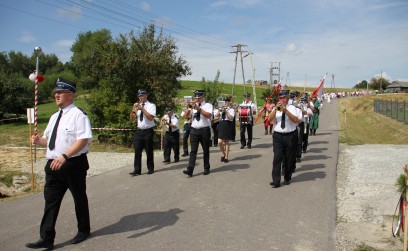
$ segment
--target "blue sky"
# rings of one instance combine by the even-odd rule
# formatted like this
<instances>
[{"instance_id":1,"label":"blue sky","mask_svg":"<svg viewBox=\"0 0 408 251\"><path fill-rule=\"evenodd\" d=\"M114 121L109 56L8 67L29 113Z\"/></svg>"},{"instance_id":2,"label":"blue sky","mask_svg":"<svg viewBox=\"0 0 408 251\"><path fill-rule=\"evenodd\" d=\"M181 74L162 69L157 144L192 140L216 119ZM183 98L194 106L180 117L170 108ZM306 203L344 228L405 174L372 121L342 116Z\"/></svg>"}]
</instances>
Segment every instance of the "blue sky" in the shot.
<instances>
[{"instance_id":1,"label":"blue sky","mask_svg":"<svg viewBox=\"0 0 408 251\"><path fill-rule=\"evenodd\" d=\"M0 51L19 51L31 56L34 46L41 46L45 53L55 53L63 63L68 61L72 55L70 48L80 32L95 31L104 28L110 29L114 38L120 33L139 32L144 25L153 21L164 28L165 33L176 39L180 54L185 58L192 69L193 74L183 79L200 80L204 77L208 80L213 80L220 69L220 80L231 83L234 77L235 57L236 45L242 43L244 76L245 80L252 79L253 72L256 80L270 80L270 68L280 62L281 83L291 86L300 86L315 87L324 74L328 73L325 86L351 87L362 80L369 80L382 72L384 77L390 80L408 80L408 1L403 0L234 0L105 0L3 0L0 3ZM236 83L244 82L239 56L235 78Z\"/></svg>"}]
</instances>

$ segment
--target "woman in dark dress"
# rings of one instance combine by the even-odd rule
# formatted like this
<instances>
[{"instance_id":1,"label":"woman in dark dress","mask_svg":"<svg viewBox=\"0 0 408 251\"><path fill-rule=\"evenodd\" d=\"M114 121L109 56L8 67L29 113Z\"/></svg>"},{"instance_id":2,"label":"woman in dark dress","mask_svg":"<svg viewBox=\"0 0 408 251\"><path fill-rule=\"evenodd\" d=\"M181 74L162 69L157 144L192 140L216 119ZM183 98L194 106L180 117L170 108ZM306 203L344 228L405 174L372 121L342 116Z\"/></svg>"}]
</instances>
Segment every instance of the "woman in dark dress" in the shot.
<instances>
[{"instance_id":1,"label":"woman in dark dress","mask_svg":"<svg viewBox=\"0 0 408 251\"><path fill-rule=\"evenodd\" d=\"M233 121L235 113L234 109L231 106L231 97L227 97L223 100L225 101L225 106L220 109L219 110L217 115L219 116L220 120L218 128L218 144L222 153L221 161L227 163L229 158L229 149L230 145L228 141L233 140L234 134L234 130L233 130L235 125Z\"/></svg>"}]
</instances>

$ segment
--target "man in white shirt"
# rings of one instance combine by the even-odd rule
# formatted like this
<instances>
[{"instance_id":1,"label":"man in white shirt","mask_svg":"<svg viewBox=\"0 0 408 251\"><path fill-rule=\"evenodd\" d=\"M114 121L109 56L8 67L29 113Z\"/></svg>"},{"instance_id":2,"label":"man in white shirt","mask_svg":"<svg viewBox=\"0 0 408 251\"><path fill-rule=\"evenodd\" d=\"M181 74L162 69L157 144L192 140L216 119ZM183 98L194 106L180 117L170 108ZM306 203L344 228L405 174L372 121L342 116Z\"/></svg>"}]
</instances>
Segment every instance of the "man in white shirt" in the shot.
<instances>
[{"instance_id":1,"label":"man in white shirt","mask_svg":"<svg viewBox=\"0 0 408 251\"><path fill-rule=\"evenodd\" d=\"M144 89L139 89L138 94L139 102L135 103L132 110L130 114L130 120L132 121L136 120L138 130L135 132L133 140L135 150L134 167L134 171L128 174L132 176L137 176L141 175L141 166L142 152L144 148L146 150L147 160L147 166L148 170L147 174L149 175L154 173L154 165L153 144L154 128L155 124L154 119L156 115L156 104L150 103L147 99L148 92Z\"/></svg>"},{"instance_id":2,"label":"man in white shirt","mask_svg":"<svg viewBox=\"0 0 408 251\"><path fill-rule=\"evenodd\" d=\"M174 155L174 162L179 162L180 149L180 145L179 144L180 138L179 125L178 116L174 114L171 107L166 107L167 114L163 116L162 121L163 125L165 125L166 129L164 140L164 154L163 152L164 158L164 163L170 163L171 149L173 149Z\"/></svg>"},{"instance_id":3,"label":"man in white shirt","mask_svg":"<svg viewBox=\"0 0 408 251\"><path fill-rule=\"evenodd\" d=\"M86 178L89 167L87 156L89 149L88 145L92 139L92 132L89 119L85 112L74 105L74 98L76 91L76 83L60 78L56 81L54 90L56 103L60 111L52 115L42 137L35 135L31 138L34 145L40 145L47 148L46 154L47 162L44 169L46 174L44 191L45 207L43 216L40 227L40 235L41 239L33 243L27 243L25 247L36 249L45 248L51 251L54 247L54 241L56 233L55 227L61 203L66 192L69 188L75 204L75 209L78 231L77 235L71 240L71 244L77 244L87 239L90 235L90 222L88 200L86 192Z\"/></svg>"},{"instance_id":4,"label":"man in white shirt","mask_svg":"<svg viewBox=\"0 0 408 251\"><path fill-rule=\"evenodd\" d=\"M284 159L286 168L284 177L286 185L289 185L295 164L297 140L297 125L301 122L302 114L295 106L288 104L289 98L289 90L282 90L280 94L280 99L277 105L273 109L268 119L273 122L274 127L273 140L273 148L274 156L272 172L272 181L270 185L275 188L280 187L281 171L282 162Z\"/></svg>"},{"instance_id":5,"label":"man in white shirt","mask_svg":"<svg viewBox=\"0 0 408 251\"><path fill-rule=\"evenodd\" d=\"M211 133L211 118L213 110L213 107L211 103L207 103L204 99L205 95L205 90L196 90L194 93L194 97L195 99L192 106L193 110L187 112L186 116L190 116L189 112L192 112L192 127L190 135L190 140L191 150L189 158L189 164L186 170L182 172L190 177L192 177L194 169L196 162L197 152L200 143L203 150L204 172L203 174L206 175L210 174L210 164L209 160L210 156L209 145L210 147Z\"/></svg>"},{"instance_id":6,"label":"man in white shirt","mask_svg":"<svg viewBox=\"0 0 408 251\"><path fill-rule=\"evenodd\" d=\"M245 93L244 95L245 99L241 104L239 109L246 110L247 114L246 115L245 121L241 119L240 124L240 137L241 147L239 148L243 149L246 145L250 150L251 148L252 141L253 127L254 120L252 115L256 115L256 107L254 103L250 100L250 93ZM245 132L247 131L248 137L246 141ZM241 114L238 115L241 117Z\"/></svg>"}]
</instances>

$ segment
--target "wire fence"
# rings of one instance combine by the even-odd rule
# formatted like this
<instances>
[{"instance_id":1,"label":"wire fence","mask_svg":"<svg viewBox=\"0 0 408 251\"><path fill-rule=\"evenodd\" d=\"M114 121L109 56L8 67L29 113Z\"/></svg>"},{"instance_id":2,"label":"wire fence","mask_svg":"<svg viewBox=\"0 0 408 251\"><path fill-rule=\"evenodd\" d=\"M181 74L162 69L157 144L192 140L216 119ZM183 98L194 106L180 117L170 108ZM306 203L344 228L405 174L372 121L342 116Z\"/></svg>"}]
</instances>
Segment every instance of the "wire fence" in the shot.
<instances>
[{"instance_id":1,"label":"wire fence","mask_svg":"<svg viewBox=\"0 0 408 251\"><path fill-rule=\"evenodd\" d=\"M408 123L408 105L406 101L405 100L401 101L397 100L391 100L375 99L374 102L374 111L381 114L385 115L391 118L404 123Z\"/></svg>"}]
</instances>

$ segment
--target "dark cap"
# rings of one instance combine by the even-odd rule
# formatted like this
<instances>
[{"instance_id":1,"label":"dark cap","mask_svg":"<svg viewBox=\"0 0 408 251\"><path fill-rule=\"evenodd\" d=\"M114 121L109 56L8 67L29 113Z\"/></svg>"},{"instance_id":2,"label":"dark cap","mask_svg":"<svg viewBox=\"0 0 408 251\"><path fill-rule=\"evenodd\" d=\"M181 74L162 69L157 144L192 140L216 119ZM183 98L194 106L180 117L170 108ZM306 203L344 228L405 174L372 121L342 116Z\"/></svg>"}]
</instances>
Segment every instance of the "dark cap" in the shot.
<instances>
[{"instance_id":1,"label":"dark cap","mask_svg":"<svg viewBox=\"0 0 408 251\"><path fill-rule=\"evenodd\" d=\"M172 107L166 107L166 112L172 112L173 111Z\"/></svg>"},{"instance_id":2,"label":"dark cap","mask_svg":"<svg viewBox=\"0 0 408 251\"><path fill-rule=\"evenodd\" d=\"M245 92L244 97L250 97L252 95L250 93L246 93Z\"/></svg>"},{"instance_id":3,"label":"dark cap","mask_svg":"<svg viewBox=\"0 0 408 251\"><path fill-rule=\"evenodd\" d=\"M142 96L148 94L148 92L144 89L139 89L138 92L138 96Z\"/></svg>"},{"instance_id":4,"label":"dark cap","mask_svg":"<svg viewBox=\"0 0 408 251\"><path fill-rule=\"evenodd\" d=\"M231 101L231 96L226 96L224 99L224 101L228 102Z\"/></svg>"},{"instance_id":5,"label":"dark cap","mask_svg":"<svg viewBox=\"0 0 408 251\"><path fill-rule=\"evenodd\" d=\"M285 96L289 96L289 90L281 90L279 96L281 97Z\"/></svg>"},{"instance_id":6,"label":"dark cap","mask_svg":"<svg viewBox=\"0 0 408 251\"><path fill-rule=\"evenodd\" d=\"M201 97L205 95L205 90L197 90L195 91L194 92L194 97L197 98Z\"/></svg>"},{"instance_id":7,"label":"dark cap","mask_svg":"<svg viewBox=\"0 0 408 251\"><path fill-rule=\"evenodd\" d=\"M75 93L76 91L76 83L70 81L62 78L58 78L56 82L55 81L55 86L54 91L70 91Z\"/></svg>"}]
</instances>

